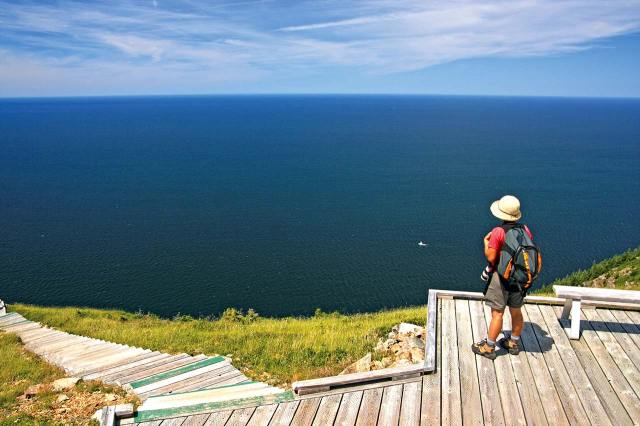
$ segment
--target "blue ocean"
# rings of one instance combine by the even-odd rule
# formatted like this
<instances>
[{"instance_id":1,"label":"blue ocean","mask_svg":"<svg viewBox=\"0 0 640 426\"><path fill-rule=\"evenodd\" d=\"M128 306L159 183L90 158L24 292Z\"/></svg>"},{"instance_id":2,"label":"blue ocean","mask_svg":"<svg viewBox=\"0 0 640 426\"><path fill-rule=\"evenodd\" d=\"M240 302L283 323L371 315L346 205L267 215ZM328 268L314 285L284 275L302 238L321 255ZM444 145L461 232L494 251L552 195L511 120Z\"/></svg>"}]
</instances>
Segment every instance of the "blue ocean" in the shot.
<instances>
[{"instance_id":1,"label":"blue ocean","mask_svg":"<svg viewBox=\"0 0 640 426\"><path fill-rule=\"evenodd\" d=\"M640 243L640 100L603 99L397 96L215 96L181 97L26 99L0 99L0 298L13 302L117 308L161 314L217 315L226 307L251 308L266 316L309 315L315 310L355 312L426 303L427 289L482 290L482 238L497 222L489 213L489 204L504 194L515 194L522 202L523 217L543 251L545 267L538 286Z\"/></svg>"}]
</instances>

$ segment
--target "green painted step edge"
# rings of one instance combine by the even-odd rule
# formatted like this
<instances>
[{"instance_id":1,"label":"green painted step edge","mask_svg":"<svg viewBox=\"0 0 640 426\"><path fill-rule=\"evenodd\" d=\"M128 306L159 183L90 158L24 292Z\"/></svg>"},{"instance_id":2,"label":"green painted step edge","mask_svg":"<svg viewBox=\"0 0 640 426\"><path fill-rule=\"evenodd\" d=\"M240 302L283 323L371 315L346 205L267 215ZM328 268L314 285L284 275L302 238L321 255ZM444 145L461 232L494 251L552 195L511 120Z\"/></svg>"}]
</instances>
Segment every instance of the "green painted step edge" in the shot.
<instances>
[{"instance_id":1,"label":"green painted step edge","mask_svg":"<svg viewBox=\"0 0 640 426\"><path fill-rule=\"evenodd\" d=\"M173 395L177 395L188 394L197 392L208 391L245 385L259 383L261 383L256 381L247 380L242 382L228 385L224 385L216 387L214 385L211 387L206 387L198 389L188 391L180 392L173 392L156 395L150 397L146 400L151 400L155 398L164 397Z\"/></svg>"},{"instance_id":2,"label":"green painted step edge","mask_svg":"<svg viewBox=\"0 0 640 426\"><path fill-rule=\"evenodd\" d=\"M131 388L135 389L149 384L185 373L191 371L210 365L226 360L221 356L217 356L193 363L171 370L148 377L132 383L130 384Z\"/></svg>"},{"instance_id":3,"label":"green painted step edge","mask_svg":"<svg viewBox=\"0 0 640 426\"><path fill-rule=\"evenodd\" d=\"M134 416L134 422L136 423L161 419L204 412L227 410L243 407L275 404L287 402L291 401L295 399L294 395L292 391L286 391L280 394L238 399L234 400L205 403L187 406L163 409L142 411L137 412Z\"/></svg>"}]
</instances>

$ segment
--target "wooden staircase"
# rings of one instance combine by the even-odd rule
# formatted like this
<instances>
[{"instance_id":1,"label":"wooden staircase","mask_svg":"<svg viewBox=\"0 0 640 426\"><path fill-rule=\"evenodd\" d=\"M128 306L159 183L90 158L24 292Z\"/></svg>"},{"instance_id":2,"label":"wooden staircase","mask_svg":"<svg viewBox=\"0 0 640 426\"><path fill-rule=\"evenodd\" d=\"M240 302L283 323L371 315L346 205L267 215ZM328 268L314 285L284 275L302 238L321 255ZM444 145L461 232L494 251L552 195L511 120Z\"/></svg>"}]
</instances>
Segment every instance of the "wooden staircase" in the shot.
<instances>
[{"instance_id":1,"label":"wooden staircase","mask_svg":"<svg viewBox=\"0 0 640 426\"><path fill-rule=\"evenodd\" d=\"M18 335L27 349L63 369L69 375L121 386L136 394L144 402L138 409L138 415L170 411L195 412L202 408L234 401L270 397L290 397L290 393L264 383L251 381L231 364L231 360L221 356L189 355L184 353L173 355L71 334L50 328L29 320L17 313L8 313L0 317L0 330Z\"/></svg>"}]
</instances>

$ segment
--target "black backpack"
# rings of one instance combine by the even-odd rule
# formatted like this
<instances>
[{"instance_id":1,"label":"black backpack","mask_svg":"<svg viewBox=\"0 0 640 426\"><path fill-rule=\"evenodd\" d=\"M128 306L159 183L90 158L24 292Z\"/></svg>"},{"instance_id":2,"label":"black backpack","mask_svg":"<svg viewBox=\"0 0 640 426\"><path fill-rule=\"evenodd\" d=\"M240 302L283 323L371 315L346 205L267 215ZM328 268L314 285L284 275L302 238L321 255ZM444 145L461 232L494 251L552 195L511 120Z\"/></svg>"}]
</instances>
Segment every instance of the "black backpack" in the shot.
<instances>
[{"instance_id":1,"label":"black backpack","mask_svg":"<svg viewBox=\"0 0 640 426\"><path fill-rule=\"evenodd\" d=\"M510 223L501 225L505 232L505 240L500 252L497 270L503 285L508 291L526 293L538 276L542 267L542 257L539 249L526 232L524 225L517 223Z\"/></svg>"}]
</instances>

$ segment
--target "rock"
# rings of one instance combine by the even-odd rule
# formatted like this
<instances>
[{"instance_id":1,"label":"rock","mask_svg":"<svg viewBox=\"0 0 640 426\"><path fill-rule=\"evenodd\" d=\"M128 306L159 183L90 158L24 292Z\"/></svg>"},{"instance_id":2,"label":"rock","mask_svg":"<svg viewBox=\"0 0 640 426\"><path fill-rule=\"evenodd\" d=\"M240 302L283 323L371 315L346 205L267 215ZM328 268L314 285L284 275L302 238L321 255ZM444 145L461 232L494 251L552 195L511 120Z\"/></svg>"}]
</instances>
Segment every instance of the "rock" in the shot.
<instances>
[{"instance_id":1,"label":"rock","mask_svg":"<svg viewBox=\"0 0 640 426\"><path fill-rule=\"evenodd\" d=\"M80 380L80 378L74 377L66 377L68 378L64 378L56 380L52 383L53 389L54 392L58 392L70 389L74 387Z\"/></svg>"},{"instance_id":2,"label":"rock","mask_svg":"<svg viewBox=\"0 0 640 426\"><path fill-rule=\"evenodd\" d=\"M392 352L397 354L398 353L402 352L402 349L403 347L401 343L395 343L388 349Z\"/></svg>"},{"instance_id":3,"label":"rock","mask_svg":"<svg viewBox=\"0 0 640 426\"><path fill-rule=\"evenodd\" d=\"M379 370L385 368L385 365L380 361L374 361L371 366L371 370Z\"/></svg>"},{"instance_id":4,"label":"rock","mask_svg":"<svg viewBox=\"0 0 640 426\"><path fill-rule=\"evenodd\" d=\"M59 396L58 394L57 400L56 398L57 403L62 403L68 400L69 400L69 398L68 396L64 394L60 394Z\"/></svg>"},{"instance_id":5,"label":"rock","mask_svg":"<svg viewBox=\"0 0 640 426\"><path fill-rule=\"evenodd\" d=\"M410 361L406 359L400 359L390 366L392 368L397 367L401 367L408 366L412 365L411 361Z\"/></svg>"},{"instance_id":6,"label":"rock","mask_svg":"<svg viewBox=\"0 0 640 426\"><path fill-rule=\"evenodd\" d=\"M44 384L39 384L37 385L33 385L27 388L24 393L23 395L26 399L30 399L39 394L45 392L46 388Z\"/></svg>"},{"instance_id":7,"label":"rock","mask_svg":"<svg viewBox=\"0 0 640 426\"><path fill-rule=\"evenodd\" d=\"M424 361L425 357L424 356L424 349L412 348L410 351L411 359L414 363Z\"/></svg>"},{"instance_id":8,"label":"rock","mask_svg":"<svg viewBox=\"0 0 640 426\"><path fill-rule=\"evenodd\" d=\"M410 337L407 341L410 348L413 348L424 349L425 345L425 344L422 339L415 337Z\"/></svg>"},{"instance_id":9,"label":"rock","mask_svg":"<svg viewBox=\"0 0 640 426\"><path fill-rule=\"evenodd\" d=\"M406 360L410 361L411 359L411 352L406 352L402 351L404 352L399 353L397 358L399 359L397 360Z\"/></svg>"},{"instance_id":10,"label":"rock","mask_svg":"<svg viewBox=\"0 0 640 426\"><path fill-rule=\"evenodd\" d=\"M348 374L353 373L371 371L372 358L371 353L369 353L356 362L352 364L345 369L339 374Z\"/></svg>"},{"instance_id":11,"label":"rock","mask_svg":"<svg viewBox=\"0 0 640 426\"><path fill-rule=\"evenodd\" d=\"M399 334L411 334L415 335L420 333L420 334L424 332L424 328L414 324L408 323L401 323L397 326L398 328L398 330L397 330Z\"/></svg>"},{"instance_id":12,"label":"rock","mask_svg":"<svg viewBox=\"0 0 640 426\"><path fill-rule=\"evenodd\" d=\"M104 397L105 401L112 402L117 400L118 398L118 396L112 393L108 393L104 395Z\"/></svg>"},{"instance_id":13,"label":"rock","mask_svg":"<svg viewBox=\"0 0 640 426\"><path fill-rule=\"evenodd\" d=\"M385 368L386 368L392 364L393 362L392 358L388 357L383 357L381 361L384 367Z\"/></svg>"}]
</instances>

